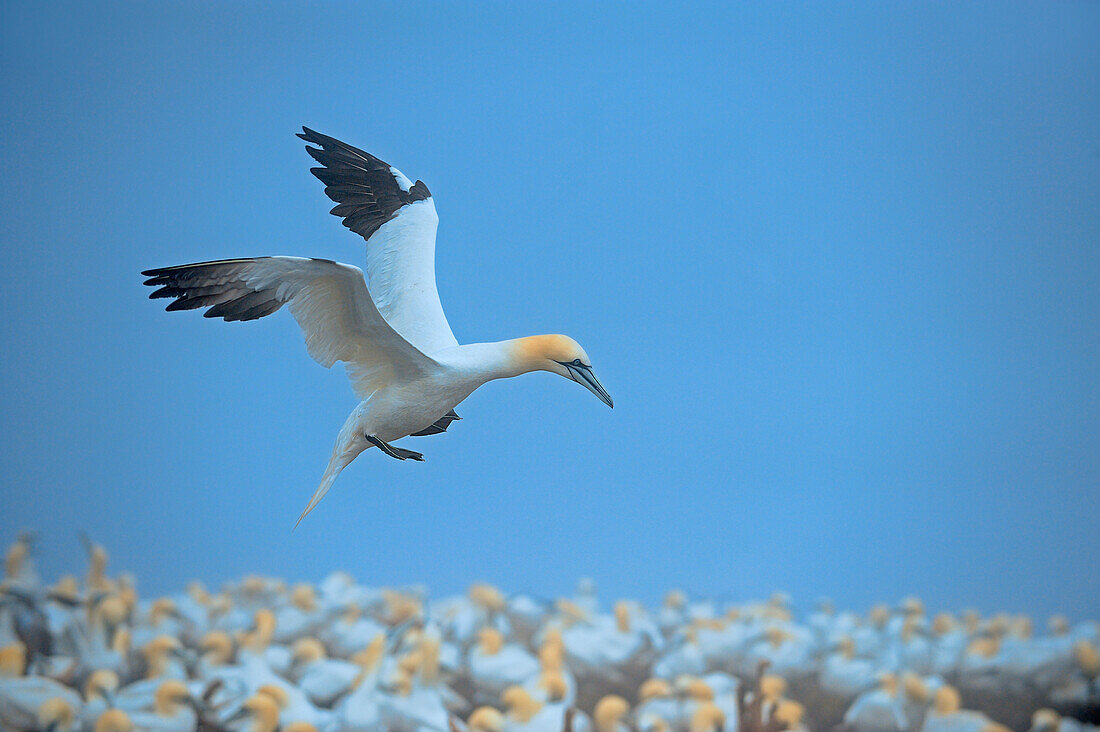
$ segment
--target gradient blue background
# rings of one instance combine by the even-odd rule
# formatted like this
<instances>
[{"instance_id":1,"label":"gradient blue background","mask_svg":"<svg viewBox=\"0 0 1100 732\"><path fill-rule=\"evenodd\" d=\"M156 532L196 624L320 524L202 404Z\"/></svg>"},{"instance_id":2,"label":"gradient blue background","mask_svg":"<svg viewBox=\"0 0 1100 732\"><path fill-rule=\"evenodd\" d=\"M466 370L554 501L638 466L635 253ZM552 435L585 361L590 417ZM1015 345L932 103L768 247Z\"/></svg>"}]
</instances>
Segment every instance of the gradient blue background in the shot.
<instances>
[{"instance_id":1,"label":"gradient blue background","mask_svg":"<svg viewBox=\"0 0 1100 732\"><path fill-rule=\"evenodd\" d=\"M5 4L0 12L0 238L2 539L30 526L42 534L41 568L49 575L83 568L77 528L109 546L113 570L132 569L147 594L256 571L309 580L341 567L370 584L424 582L435 592L459 591L476 578L550 596L569 593L577 576L593 576L606 596L656 600L673 585L722 598L749 598L786 588L804 608L819 594L853 609L917 592L933 607L1096 615L1100 610L1100 11L1096 3L874 3L699 5L573 3L460 5L427 3L272 4ZM142 268L261 253L309 255L362 263L363 241L339 225L295 133L302 123L371 151L430 185L441 217L437 263L441 296L459 340L482 341L543 332L567 332L585 345L617 405L613 412L577 386L546 374L487 385L458 409L465 419L443 437L406 439L428 462L408 465L369 452L346 470L320 508L293 534L290 527L317 484L338 429L355 402L340 367L326 372L311 361L288 315L241 325L164 312L141 285Z\"/></svg>"}]
</instances>

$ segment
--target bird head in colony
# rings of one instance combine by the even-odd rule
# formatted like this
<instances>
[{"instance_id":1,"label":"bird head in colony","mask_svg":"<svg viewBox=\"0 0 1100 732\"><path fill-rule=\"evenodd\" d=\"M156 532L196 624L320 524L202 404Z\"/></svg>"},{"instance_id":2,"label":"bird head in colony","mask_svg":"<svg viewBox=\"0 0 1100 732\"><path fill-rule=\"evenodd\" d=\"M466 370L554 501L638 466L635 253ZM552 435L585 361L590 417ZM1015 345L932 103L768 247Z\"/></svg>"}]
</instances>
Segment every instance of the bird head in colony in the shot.
<instances>
[{"instance_id":1,"label":"bird head in colony","mask_svg":"<svg viewBox=\"0 0 1100 732\"><path fill-rule=\"evenodd\" d=\"M594 374L590 358L577 342L567 336L557 334L534 336L518 339L517 356L526 367L532 370L543 370L553 372L577 382L589 390L608 406L613 408L613 400Z\"/></svg>"}]
</instances>

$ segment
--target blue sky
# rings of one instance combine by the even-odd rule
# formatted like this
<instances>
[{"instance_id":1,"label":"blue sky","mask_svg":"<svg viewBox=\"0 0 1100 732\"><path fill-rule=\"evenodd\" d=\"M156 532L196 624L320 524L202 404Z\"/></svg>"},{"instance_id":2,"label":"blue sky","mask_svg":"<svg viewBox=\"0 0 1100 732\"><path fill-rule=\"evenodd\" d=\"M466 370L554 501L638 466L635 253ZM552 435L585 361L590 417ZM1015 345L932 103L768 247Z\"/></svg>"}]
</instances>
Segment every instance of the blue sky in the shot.
<instances>
[{"instance_id":1,"label":"blue sky","mask_svg":"<svg viewBox=\"0 0 1100 732\"><path fill-rule=\"evenodd\" d=\"M604 595L655 601L670 586L732 600L787 589L803 607L824 594L853 609L916 592L932 607L1100 614L1100 114L1100 7L1093 3L776 3L695 5L592 3L440 4L316 4L5 4L0 11L0 220L3 359L0 363L0 538L32 526L42 535L40 563L49 575L80 567L79 528L110 547L114 569L132 569L147 593L254 572L313 579L339 567L372 584L421 582L447 593L480 579L553 597L570 591L577 576L594 576ZM162 311L141 285L140 269L192 261L266 254L312 255L362 264L363 241L339 225L295 133L304 124L368 150L429 184L441 215L437 260L440 295L460 342L562 331L582 342L617 404L612 412L579 387L545 373L489 385L469 398L448 435L403 441L428 456L424 464L397 463L371 450L344 472L325 501L296 532L289 530L316 484L354 398L340 368L325 371L311 361L288 314L239 325Z\"/></svg>"}]
</instances>

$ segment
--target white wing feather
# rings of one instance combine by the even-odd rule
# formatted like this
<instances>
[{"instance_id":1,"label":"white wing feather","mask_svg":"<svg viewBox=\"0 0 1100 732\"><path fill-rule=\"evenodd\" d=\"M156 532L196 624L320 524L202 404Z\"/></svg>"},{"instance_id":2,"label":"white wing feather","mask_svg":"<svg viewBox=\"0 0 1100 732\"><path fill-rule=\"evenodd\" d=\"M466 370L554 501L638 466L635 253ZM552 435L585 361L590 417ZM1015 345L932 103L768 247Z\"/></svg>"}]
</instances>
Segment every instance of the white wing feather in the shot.
<instances>
[{"instance_id":1,"label":"white wing feather","mask_svg":"<svg viewBox=\"0 0 1100 732\"><path fill-rule=\"evenodd\" d=\"M407 340L428 354L458 345L443 310L436 285L434 257L438 218L433 199L429 198L402 206L395 216L370 236L366 246L366 270L374 303L387 322Z\"/></svg>"},{"instance_id":2,"label":"white wing feather","mask_svg":"<svg viewBox=\"0 0 1100 732\"><path fill-rule=\"evenodd\" d=\"M349 265L323 260L294 257L267 257L201 263L148 271L148 284L163 286L150 297L175 297L169 309L211 308L204 315L233 321L265 316L286 304L303 332L309 354L321 365L329 367L339 360L344 362L356 393L361 399L396 380L412 380L428 374L437 364L397 333L380 313L372 300L361 270Z\"/></svg>"},{"instance_id":3,"label":"white wing feather","mask_svg":"<svg viewBox=\"0 0 1100 732\"><path fill-rule=\"evenodd\" d=\"M331 137L303 127L300 138L317 147L305 146L309 155L323 166L311 168L311 172L326 185L325 194L337 204L330 212L342 218L345 226L366 238L366 268L371 294L380 313L404 338L428 355L458 345L441 306L435 279L435 244L438 219L430 191L422 181L413 182L398 169L368 153Z\"/></svg>"}]
</instances>

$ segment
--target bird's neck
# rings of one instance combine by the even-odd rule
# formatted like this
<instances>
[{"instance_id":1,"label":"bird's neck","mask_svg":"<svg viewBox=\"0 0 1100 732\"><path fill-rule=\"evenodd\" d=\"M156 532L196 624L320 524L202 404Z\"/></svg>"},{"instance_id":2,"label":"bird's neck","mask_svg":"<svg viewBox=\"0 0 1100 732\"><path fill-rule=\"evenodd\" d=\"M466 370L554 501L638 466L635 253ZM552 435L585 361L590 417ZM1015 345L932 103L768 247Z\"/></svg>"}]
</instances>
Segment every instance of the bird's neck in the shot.
<instances>
[{"instance_id":1,"label":"bird's neck","mask_svg":"<svg viewBox=\"0 0 1100 732\"><path fill-rule=\"evenodd\" d=\"M480 385L492 380L513 377L543 368L541 360L528 356L529 350L524 348L526 338L521 338L496 342L472 344L459 346L447 354L447 360L455 367L469 374Z\"/></svg>"}]
</instances>

